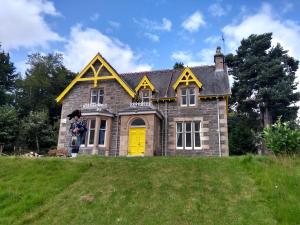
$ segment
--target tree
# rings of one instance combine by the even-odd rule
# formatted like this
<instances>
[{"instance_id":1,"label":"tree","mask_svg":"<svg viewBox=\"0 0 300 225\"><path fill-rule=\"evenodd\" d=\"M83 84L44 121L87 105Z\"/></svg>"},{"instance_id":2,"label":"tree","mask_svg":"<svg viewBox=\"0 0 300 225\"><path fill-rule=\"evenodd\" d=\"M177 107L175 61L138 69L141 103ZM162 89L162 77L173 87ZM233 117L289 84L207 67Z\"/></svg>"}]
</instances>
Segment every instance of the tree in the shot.
<instances>
[{"instance_id":1,"label":"tree","mask_svg":"<svg viewBox=\"0 0 300 225\"><path fill-rule=\"evenodd\" d=\"M173 67L173 69L179 69L184 68L184 64L181 62L176 62Z\"/></svg>"},{"instance_id":2,"label":"tree","mask_svg":"<svg viewBox=\"0 0 300 225\"><path fill-rule=\"evenodd\" d=\"M19 125L18 120L17 113L14 107L12 106L6 105L2 105L4 106L0 106L0 143L3 143L5 146L5 150L12 150L14 145L15 145L15 141L18 134L19 127L17 126Z\"/></svg>"},{"instance_id":3,"label":"tree","mask_svg":"<svg viewBox=\"0 0 300 225\"><path fill-rule=\"evenodd\" d=\"M229 145L230 155L240 155L248 153L257 153L256 140L257 125L258 121L251 121L251 119L244 115L236 113L237 112L231 112L228 116Z\"/></svg>"},{"instance_id":4,"label":"tree","mask_svg":"<svg viewBox=\"0 0 300 225\"><path fill-rule=\"evenodd\" d=\"M26 72L26 76L24 80L19 80L18 85L17 97L18 109L20 110L21 116L29 115L30 112L35 111L40 111L44 110L47 111L51 124L52 124L59 119L61 108L61 106L56 103L55 99L59 94L71 81L74 77L74 73L70 72L63 64L63 60L62 55L58 54L54 54L42 55L38 53L28 56L28 63L29 67Z\"/></svg>"},{"instance_id":5,"label":"tree","mask_svg":"<svg viewBox=\"0 0 300 225\"><path fill-rule=\"evenodd\" d=\"M0 105L11 104L13 103L13 96L12 96L15 90L15 85L17 77L18 79L19 74L16 73L16 70L13 64L10 60L10 58L9 54L4 52L5 51L1 51L1 44L0 47Z\"/></svg>"},{"instance_id":6,"label":"tree","mask_svg":"<svg viewBox=\"0 0 300 225\"><path fill-rule=\"evenodd\" d=\"M48 116L46 112L42 111L38 112L30 112L30 114L22 120L20 128L20 133L18 141L19 145L28 147L28 148L32 149L36 149L38 153L42 149L48 148L56 145L57 137L57 132L53 128L51 124L49 124L48 120Z\"/></svg>"},{"instance_id":7,"label":"tree","mask_svg":"<svg viewBox=\"0 0 300 225\"><path fill-rule=\"evenodd\" d=\"M259 35L252 35L247 38L242 40L240 45L237 50L235 55L231 54L226 56L226 61L234 80L232 91L232 95L231 104L238 113L242 113L249 117L256 117L260 118L262 127L267 127L281 115L283 120L295 120L298 108L295 103L300 100L300 94L296 91L295 74L298 68L298 61L288 55L288 51L284 50L281 45L271 46L272 32Z\"/></svg>"}]
</instances>

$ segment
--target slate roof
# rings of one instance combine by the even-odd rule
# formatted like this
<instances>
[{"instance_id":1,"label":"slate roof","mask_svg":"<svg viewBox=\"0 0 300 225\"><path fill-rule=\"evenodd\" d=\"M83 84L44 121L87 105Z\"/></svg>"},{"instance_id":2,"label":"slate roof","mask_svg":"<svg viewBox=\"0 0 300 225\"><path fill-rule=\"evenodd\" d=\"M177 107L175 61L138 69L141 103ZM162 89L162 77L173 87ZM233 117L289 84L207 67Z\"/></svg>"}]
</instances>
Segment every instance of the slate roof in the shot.
<instances>
[{"instance_id":1,"label":"slate roof","mask_svg":"<svg viewBox=\"0 0 300 225\"><path fill-rule=\"evenodd\" d=\"M119 74L122 79L134 90L144 76L146 75L151 82L154 86L157 93L157 98L172 98L176 96L176 94L172 86L176 81L181 74L184 69L170 69L166 70L162 70L143 72L127 73ZM194 74L203 85L200 91L199 96L208 96L231 95L228 76L224 71L216 72L215 70L215 66L199 66L195 67L190 67L190 68Z\"/></svg>"}]
</instances>

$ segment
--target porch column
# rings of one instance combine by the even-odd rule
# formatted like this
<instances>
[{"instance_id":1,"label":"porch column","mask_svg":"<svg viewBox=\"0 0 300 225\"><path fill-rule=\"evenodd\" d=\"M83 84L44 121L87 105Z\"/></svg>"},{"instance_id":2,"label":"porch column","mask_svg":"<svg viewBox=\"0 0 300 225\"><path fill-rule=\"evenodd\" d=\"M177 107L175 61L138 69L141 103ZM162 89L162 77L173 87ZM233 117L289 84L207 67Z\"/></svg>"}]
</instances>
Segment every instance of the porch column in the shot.
<instances>
[{"instance_id":1,"label":"porch column","mask_svg":"<svg viewBox=\"0 0 300 225\"><path fill-rule=\"evenodd\" d=\"M98 116L97 115L96 120L95 128L94 143L92 153L94 155L98 155L99 153L98 145L99 139L99 135L100 121L100 117Z\"/></svg>"},{"instance_id":2,"label":"porch column","mask_svg":"<svg viewBox=\"0 0 300 225\"><path fill-rule=\"evenodd\" d=\"M111 139L112 133L111 135L112 129L112 118L108 118L107 121L107 127L105 136L106 140L104 141L106 141L105 152L105 156L109 156L109 152L111 147Z\"/></svg>"}]
</instances>

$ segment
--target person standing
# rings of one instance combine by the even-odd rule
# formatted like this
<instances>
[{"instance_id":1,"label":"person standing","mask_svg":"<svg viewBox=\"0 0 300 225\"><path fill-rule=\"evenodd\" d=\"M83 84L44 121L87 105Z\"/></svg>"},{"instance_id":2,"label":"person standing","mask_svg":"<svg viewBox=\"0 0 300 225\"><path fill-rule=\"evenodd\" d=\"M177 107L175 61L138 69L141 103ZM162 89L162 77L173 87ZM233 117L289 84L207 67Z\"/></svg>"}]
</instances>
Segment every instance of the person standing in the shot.
<instances>
[{"instance_id":1,"label":"person standing","mask_svg":"<svg viewBox=\"0 0 300 225\"><path fill-rule=\"evenodd\" d=\"M68 115L69 119L69 120L73 119L73 121L70 126L71 137L71 141L70 145L71 149L71 157L73 158L77 157L80 147L83 137L84 136L87 129L85 123L80 119L81 117L81 111L79 110L75 110L70 114Z\"/></svg>"}]
</instances>

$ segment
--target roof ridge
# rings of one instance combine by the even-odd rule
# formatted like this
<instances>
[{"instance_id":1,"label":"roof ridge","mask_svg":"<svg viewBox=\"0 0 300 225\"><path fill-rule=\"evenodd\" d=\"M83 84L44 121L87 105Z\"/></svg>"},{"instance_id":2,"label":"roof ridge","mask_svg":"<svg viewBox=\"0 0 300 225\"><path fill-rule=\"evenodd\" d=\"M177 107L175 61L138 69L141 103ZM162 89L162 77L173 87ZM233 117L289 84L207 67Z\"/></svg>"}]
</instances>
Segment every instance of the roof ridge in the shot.
<instances>
[{"instance_id":1,"label":"roof ridge","mask_svg":"<svg viewBox=\"0 0 300 225\"><path fill-rule=\"evenodd\" d=\"M169 72L178 71L183 69L185 68L179 68L175 69L160 69L156 70L144 71L128 72L123 73L119 73L119 75L131 75L143 73L150 73L165 72ZM189 67L190 69L197 68L213 67L216 65L203 65L201 66L195 66Z\"/></svg>"}]
</instances>

